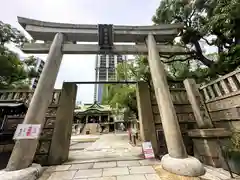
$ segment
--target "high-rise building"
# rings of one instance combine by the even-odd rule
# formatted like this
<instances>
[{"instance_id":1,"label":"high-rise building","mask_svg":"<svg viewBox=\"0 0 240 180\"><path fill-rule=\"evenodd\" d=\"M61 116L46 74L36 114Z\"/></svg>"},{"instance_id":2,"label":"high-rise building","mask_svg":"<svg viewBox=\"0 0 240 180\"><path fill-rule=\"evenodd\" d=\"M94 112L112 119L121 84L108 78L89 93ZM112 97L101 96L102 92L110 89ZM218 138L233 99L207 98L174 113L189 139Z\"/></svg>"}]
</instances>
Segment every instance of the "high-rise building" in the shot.
<instances>
[{"instance_id":1,"label":"high-rise building","mask_svg":"<svg viewBox=\"0 0 240 180\"><path fill-rule=\"evenodd\" d=\"M41 75L43 68L45 64L45 62L41 59L37 57L35 57L36 59L35 71L39 73L39 76ZM32 78L31 80L30 87L31 89L35 89L38 83L39 77L36 78ZM22 62L23 61L28 57L23 56L19 56L19 58Z\"/></svg>"},{"instance_id":2,"label":"high-rise building","mask_svg":"<svg viewBox=\"0 0 240 180\"><path fill-rule=\"evenodd\" d=\"M41 59L36 57L37 60L35 68L35 71L39 73L39 76L41 76L40 75L42 72L43 68L45 64L45 62ZM37 78L33 78L31 81L31 85L29 86L33 89L35 89L38 83L39 79L39 77L38 77L35 77Z\"/></svg>"},{"instance_id":3,"label":"high-rise building","mask_svg":"<svg viewBox=\"0 0 240 180\"><path fill-rule=\"evenodd\" d=\"M96 65L95 72L96 72L95 76L95 80L98 81L116 81L117 79L116 74L116 70L117 64L122 63L125 61L126 61L126 56L120 55L107 55L103 54L105 55L96 55ZM102 99L103 91L104 84L95 84L94 97L94 101L96 101L99 103L101 103Z\"/></svg>"}]
</instances>

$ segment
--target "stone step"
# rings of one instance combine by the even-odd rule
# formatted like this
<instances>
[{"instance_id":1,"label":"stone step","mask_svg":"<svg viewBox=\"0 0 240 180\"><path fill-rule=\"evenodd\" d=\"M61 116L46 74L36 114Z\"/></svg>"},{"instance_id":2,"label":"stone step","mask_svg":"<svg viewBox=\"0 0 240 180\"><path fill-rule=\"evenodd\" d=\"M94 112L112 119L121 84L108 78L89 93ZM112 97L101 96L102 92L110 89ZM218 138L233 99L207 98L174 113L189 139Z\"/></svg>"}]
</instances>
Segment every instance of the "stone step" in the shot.
<instances>
[{"instance_id":1,"label":"stone step","mask_svg":"<svg viewBox=\"0 0 240 180\"><path fill-rule=\"evenodd\" d=\"M95 159L81 160L75 159L71 161L66 162L63 164L76 164L89 163L104 162L119 161L124 161L139 160L144 160L144 158L140 157L114 157L112 158L105 158Z\"/></svg>"}]
</instances>

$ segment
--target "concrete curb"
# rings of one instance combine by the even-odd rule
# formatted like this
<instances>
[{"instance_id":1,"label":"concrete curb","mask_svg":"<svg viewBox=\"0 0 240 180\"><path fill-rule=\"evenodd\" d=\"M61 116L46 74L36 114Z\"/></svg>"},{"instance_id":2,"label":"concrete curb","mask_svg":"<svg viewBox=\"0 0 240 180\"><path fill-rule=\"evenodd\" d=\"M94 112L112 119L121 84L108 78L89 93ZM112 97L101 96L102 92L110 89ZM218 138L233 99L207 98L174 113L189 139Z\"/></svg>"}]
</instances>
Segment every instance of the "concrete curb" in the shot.
<instances>
[{"instance_id":1,"label":"concrete curb","mask_svg":"<svg viewBox=\"0 0 240 180\"><path fill-rule=\"evenodd\" d=\"M45 168L38 164L32 164L32 166L21 170L13 171L9 171L1 170L0 173L0 179L3 180L35 180L41 176L43 172L46 168Z\"/></svg>"}]
</instances>

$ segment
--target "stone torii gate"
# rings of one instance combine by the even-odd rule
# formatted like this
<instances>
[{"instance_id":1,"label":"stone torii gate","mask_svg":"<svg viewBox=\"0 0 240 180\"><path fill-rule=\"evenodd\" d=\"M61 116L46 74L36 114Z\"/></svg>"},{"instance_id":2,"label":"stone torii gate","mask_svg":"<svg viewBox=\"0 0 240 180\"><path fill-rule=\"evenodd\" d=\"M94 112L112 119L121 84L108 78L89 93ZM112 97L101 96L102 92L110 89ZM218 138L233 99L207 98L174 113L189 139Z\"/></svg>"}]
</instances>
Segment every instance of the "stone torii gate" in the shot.
<instances>
[{"instance_id":1,"label":"stone torii gate","mask_svg":"<svg viewBox=\"0 0 240 180\"><path fill-rule=\"evenodd\" d=\"M182 138L175 110L172 102L164 68L160 60L159 53L164 54L170 54L174 53L185 54L185 49L175 46L167 45L167 42L172 42L183 26L178 24L149 26L124 26L102 25L92 25L70 24L45 22L41 21L18 17L18 21L25 30L32 36L34 40L41 40L45 42L44 44L36 43L25 44L22 50L26 53L36 54L44 53L48 53L47 60L37 86L27 113L24 120L24 124L43 124L45 115L58 73L63 54L99 54L103 53L112 54L143 54L148 55L148 59L157 101L169 154L165 155L162 159L162 165L164 169L176 174L190 176L198 176L204 174L204 169L201 163L193 157L188 157ZM28 167L32 162L38 144L38 140L17 140L7 166L7 170L17 170ZM115 45L114 42L135 43L135 45ZM79 44L76 42L98 42L98 45L88 44Z\"/></svg>"}]
</instances>

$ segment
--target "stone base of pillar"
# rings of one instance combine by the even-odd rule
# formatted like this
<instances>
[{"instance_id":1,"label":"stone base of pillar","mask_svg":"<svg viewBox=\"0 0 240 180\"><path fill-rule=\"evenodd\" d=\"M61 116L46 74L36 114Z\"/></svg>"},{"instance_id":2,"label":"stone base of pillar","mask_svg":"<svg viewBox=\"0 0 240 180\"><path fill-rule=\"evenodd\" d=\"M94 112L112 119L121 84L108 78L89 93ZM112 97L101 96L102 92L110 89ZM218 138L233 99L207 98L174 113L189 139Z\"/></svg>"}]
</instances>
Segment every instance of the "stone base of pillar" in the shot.
<instances>
[{"instance_id":1,"label":"stone base of pillar","mask_svg":"<svg viewBox=\"0 0 240 180\"><path fill-rule=\"evenodd\" d=\"M205 170L204 167L200 161L194 157L189 156L188 158L182 158L184 159L170 157L169 154L167 154L162 157L161 162L163 169L164 169L172 173L183 176L196 177L201 176L205 174Z\"/></svg>"},{"instance_id":2,"label":"stone base of pillar","mask_svg":"<svg viewBox=\"0 0 240 180\"><path fill-rule=\"evenodd\" d=\"M220 144L226 146L230 143L229 139L232 133L229 131L223 128L213 128L209 129L195 129L188 132L188 135L192 138L194 145L194 156L204 163L204 164L213 166L214 167L223 167L225 163L222 153L221 149Z\"/></svg>"},{"instance_id":3,"label":"stone base of pillar","mask_svg":"<svg viewBox=\"0 0 240 180\"><path fill-rule=\"evenodd\" d=\"M38 179L42 174L46 168L45 168L38 164L32 164L30 167L19 170L13 171L0 170L0 179L3 180L29 180Z\"/></svg>"}]
</instances>

